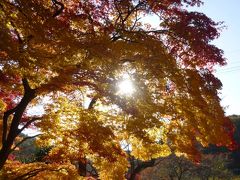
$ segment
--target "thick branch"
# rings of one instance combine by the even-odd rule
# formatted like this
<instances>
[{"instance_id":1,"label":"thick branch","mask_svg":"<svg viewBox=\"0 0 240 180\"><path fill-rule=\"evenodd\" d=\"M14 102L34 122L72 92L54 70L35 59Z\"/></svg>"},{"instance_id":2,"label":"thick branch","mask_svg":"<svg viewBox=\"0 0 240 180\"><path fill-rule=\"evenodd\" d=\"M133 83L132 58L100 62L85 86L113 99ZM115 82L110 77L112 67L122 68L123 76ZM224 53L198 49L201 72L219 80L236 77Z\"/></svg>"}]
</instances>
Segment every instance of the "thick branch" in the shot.
<instances>
[{"instance_id":1,"label":"thick branch","mask_svg":"<svg viewBox=\"0 0 240 180\"><path fill-rule=\"evenodd\" d=\"M24 78L22 79L24 90L24 95L20 102L14 109L14 114L7 139L10 139L8 140L13 141L15 137L19 134L18 127L19 125L23 114L26 109L27 105L29 104L31 100L35 98L35 89L31 89L28 82L26 78Z\"/></svg>"},{"instance_id":2,"label":"thick branch","mask_svg":"<svg viewBox=\"0 0 240 180\"><path fill-rule=\"evenodd\" d=\"M28 82L26 78L24 77L22 80L23 85L24 89L24 93L28 93L26 92L31 90L31 89Z\"/></svg>"},{"instance_id":3,"label":"thick branch","mask_svg":"<svg viewBox=\"0 0 240 180\"><path fill-rule=\"evenodd\" d=\"M15 138L19 135L20 131L19 131L18 127L21 121L23 114L31 100L35 98L36 96L36 91L35 89L31 89L28 82L26 78L23 78L22 83L23 81L24 93L24 94L19 104L14 108L9 110L4 113L3 122L3 129L2 146L0 150L0 170L2 169L11 151L11 146L13 145ZM13 115L12 121L10 127L9 129L7 123L10 115Z\"/></svg>"}]
</instances>

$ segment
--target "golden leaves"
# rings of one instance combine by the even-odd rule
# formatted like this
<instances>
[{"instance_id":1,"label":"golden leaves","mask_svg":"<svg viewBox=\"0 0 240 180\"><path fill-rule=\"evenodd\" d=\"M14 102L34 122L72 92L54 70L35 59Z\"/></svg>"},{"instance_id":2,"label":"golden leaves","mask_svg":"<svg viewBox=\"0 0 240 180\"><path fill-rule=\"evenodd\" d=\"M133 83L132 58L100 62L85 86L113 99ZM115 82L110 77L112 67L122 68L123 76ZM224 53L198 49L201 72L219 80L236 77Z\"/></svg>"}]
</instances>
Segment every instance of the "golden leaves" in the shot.
<instances>
[{"instance_id":1,"label":"golden leaves","mask_svg":"<svg viewBox=\"0 0 240 180\"><path fill-rule=\"evenodd\" d=\"M36 126L44 133L39 139L37 144L44 145L48 142L48 144L53 146L47 159L54 162L61 162L66 159L75 160L80 160L86 157L93 161L94 165L99 169L101 176L106 177L111 176L118 177L116 176L122 177L127 166L127 162L126 157L120 146L114 131L111 125L104 124L104 115L97 111L80 108L74 101L70 101L67 99L62 97L55 100L55 103L48 106L48 114L43 121L39 122ZM112 175L109 171L109 165L116 162L115 169L112 169ZM98 168L97 164L101 164Z\"/></svg>"},{"instance_id":2,"label":"golden leaves","mask_svg":"<svg viewBox=\"0 0 240 180\"><path fill-rule=\"evenodd\" d=\"M213 76L208 66L217 63L222 64L224 59L220 50L208 43L218 35L216 24L202 14L188 12L182 9L182 1L175 3L171 1L160 2L146 1L112 1L61 1L65 6L64 12L53 18L54 10L50 1L33 1L19 0L20 5L11 1L0 2L0 32L1 36L0 47L0 56L5 58L0 63L0 69L10 77L27 78L32 88L37 88L37 95L48 95L50 100L45 110L43 119L35 124L43 134L38 140L40 146L49 145L53 146L48 158L56 162L63 162L68 159L73 160L87 158L93 161L99 171L101 179L113 179L122 178L127 166L127 159L123 149L120 145L122 141L129 141L134 156L144 160L168 155L172 151L187 154L193 159L199 155L195 145L199 142L205 146L211 143L223 145L231 145L232 128L224 126L230 122L225 117L218 98L217 91L221 86L220 82ZM125 98L115 92L115 84L119 79L119 75L126 70L130 71L135 83L136 89L133 98ZM159 13L161 23L157 30L145 25L140 21L141 16L150 15L152 12ZM0 88L20 91L19 82L6 82ZM91 108L87 108L88 104L85 99L97 97L95 104ZM0 112L6 111L6 106L0 99ZM187 4L193 5L200 1L196 1ZM199 26L198 19L205 26ZM20 93L16 98L21 98Z\"/></svg>"},{"instance_id":3,"label":"golden leaves","mask_svg":"<svg viewBox=\"0 0 240 180\"><path fill-rule=\"evenodd\" d=\"M99 172L99 178L101 179L105 179L114 180L112 179L120 180L125 179L125 172L127 171L128 163L128 162L125 156L117 156L115 161L111 162L105 159L97 157L93 159L93 162Z\"/></svg>"},{"instance_id":4,"label":"golden leaves","mask_svg":"<svg viewBox=\"0 0 240 180\"><path fill-rule=\"evenodd\" d=\"M132 148L131 155L138 159L145 161L160 157L164 157L167 156L171 154L171 151L168 145L164 143L165 144L157 143L152 143L144 142L140 140L135 140L131 141Z\"/></svg>"},{"instance_id":5,"label":"golden leaves","mask_svg":"<svg viewBox=\"0 0 240 180\"><path fill-rule=\"evenodd\" d=\"M7 106L5 102L0 99L0 113L4 112L6 110L6 106Z\"/></svg>"}]
</instances>

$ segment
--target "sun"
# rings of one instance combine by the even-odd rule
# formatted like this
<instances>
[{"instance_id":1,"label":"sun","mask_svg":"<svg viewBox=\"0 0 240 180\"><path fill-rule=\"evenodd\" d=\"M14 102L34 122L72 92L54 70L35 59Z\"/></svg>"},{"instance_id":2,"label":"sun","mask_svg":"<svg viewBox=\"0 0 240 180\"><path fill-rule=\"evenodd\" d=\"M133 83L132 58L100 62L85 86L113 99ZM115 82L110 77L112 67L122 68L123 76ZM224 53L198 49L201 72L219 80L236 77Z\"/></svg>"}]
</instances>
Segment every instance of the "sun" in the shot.
<instances>
[{"instance_id":1,"label":"sun","mask_svg":"<svg viewBox=\"0 0 240 180\"><path fill-rule=\"evenodd\" d=\"M132 96L135 91L135 88L133 82L129 76L125 76L124 79L123 78L120 82L119 80L118 87L118 94L128 96Z\"/></svg>"}]
</instances>

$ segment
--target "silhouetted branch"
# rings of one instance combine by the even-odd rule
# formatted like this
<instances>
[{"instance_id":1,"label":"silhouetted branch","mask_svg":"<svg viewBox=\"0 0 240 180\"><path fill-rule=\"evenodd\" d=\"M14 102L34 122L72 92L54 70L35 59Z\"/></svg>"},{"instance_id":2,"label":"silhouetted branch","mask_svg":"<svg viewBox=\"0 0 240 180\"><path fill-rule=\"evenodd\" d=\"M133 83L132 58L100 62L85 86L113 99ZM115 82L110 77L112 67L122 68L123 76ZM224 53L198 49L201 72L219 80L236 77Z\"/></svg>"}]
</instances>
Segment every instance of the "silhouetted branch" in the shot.
<instances>
[{"instance_id":1,"label":"silhouetted branch","mask_svg":"<svg viewBox=\"0 0 240 180\"><path fill-rule=\"evenodd\" d=\"M53 14L53 17L56 17L62 13L64 9L64 4L60 2L59 2L56 0L52 0L52 2L57 8L56 12Z\"/></svg>"},{"instance_id":2,"label":"silhouetted branch","mask_svg":"<svg viewBox=\"0 0 240 180\"><path fill-rule=\"evenodd\" d=\"M26 137L16 144L11 150L11 152L12 152L23 143L27 140L30 139L34 138L42 134L38 134L34 136L30 136Z\"/></svg>"},{"instance_id":3,"label":"silhouetted branch","mask_svg":"<svg viewBox=\"0 0 240 180\"><path fill-rule=\"evenodd\" d=\"M24 94L21 100L17 105L16 107L5 112L3 116L3 128L2 146L0 150L0 169L2 169L11 151L11 148L13 144L15 139L19 134L20 133L18 127L20 124L23 114L31 100L35 98L36 96L36 89L31 89L29 84L26 78L24 78L22 79L24 90ZM8 120L10 115L13 115L10 127L8 127Z\"/></svg>"},{"instance_id":4,"label":"silhouetted branch","mask_svg":"<svg viewBox=\"0 0 240 180\"><path fill-rule=\"evenodd\" d=\"M14 180L26 180L37 175L39 173L43 171L49 171L58 172L65 168L54 169L40 168L39 169L35 169L24 174L13 179Z\"/></svg>"},{"instance_id":5,"label":"silhouetted branch","mask_svg":"<svg viewBox=\"0 0 240 180\"><path fill-rule=\"evenodd\" d=\"M20 130L19 128L19 133L20 133L32 123L38 120L41 120L43 118L41 117L33 117L31 120L27 121L27 122Z\"/></svg>"}]
</instances>

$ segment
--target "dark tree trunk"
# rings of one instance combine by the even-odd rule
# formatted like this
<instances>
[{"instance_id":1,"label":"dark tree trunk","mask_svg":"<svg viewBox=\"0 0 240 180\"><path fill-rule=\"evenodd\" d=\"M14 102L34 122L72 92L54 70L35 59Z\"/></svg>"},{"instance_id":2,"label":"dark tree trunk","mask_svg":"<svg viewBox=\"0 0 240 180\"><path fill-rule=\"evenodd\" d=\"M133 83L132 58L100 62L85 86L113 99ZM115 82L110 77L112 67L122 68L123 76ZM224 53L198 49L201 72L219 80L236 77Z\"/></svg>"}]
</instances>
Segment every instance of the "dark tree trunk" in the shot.
<instances>
[{"instance_id":1,"label":"dark tree trunk","mask_svg":"<svg viewBox=\"0 0 240 180\"><path fill-rule=\"evenodd\" d=\"M9 153L11 148L8 147L10 146L5 145L5 147L4 145L0 151L0 171L2 169L10 153Z\"/></svg>"},{"instance_id":2,"label":"dark tree trunk","mask_svg":"<svg viewBox=\"0 0 240 180\"><path fill-rule=\"evenodd\" d=\"M2 169L8 157L12 150L11 148L13 144L15 139L22 131L26 126L20 129L18 128L22 118L22 116L27 107L27 106L30 102L30 101L36 97L35 93L36 91L35 89L31 89L26 79L24 77L23 81L24 91L24 95L20 102L16 107L5 112L3 117L3 121L2 140L2 147L0 151L0 170ZM10 126L8 129L8 120L10 115L13 115L13 118ZM32 122L30 121L26 123L29 125Z\"/></svg>"}]
</instances>

